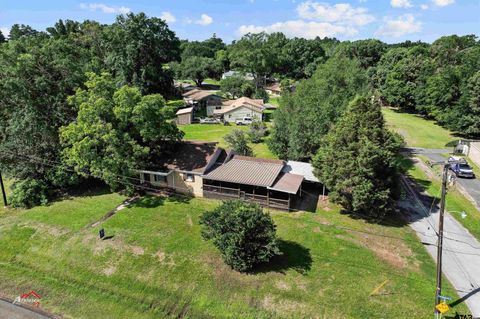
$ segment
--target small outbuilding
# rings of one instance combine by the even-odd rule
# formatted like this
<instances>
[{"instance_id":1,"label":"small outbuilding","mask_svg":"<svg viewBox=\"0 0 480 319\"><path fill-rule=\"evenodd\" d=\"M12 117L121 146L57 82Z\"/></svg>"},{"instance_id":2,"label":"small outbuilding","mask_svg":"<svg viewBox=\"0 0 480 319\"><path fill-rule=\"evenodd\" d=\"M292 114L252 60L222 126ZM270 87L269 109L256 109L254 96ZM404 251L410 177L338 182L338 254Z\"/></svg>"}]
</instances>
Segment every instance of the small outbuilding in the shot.
<instances>
[{"instance_id":1,"label":"small outbuilding","mask_svg":"<svg viewBox=\"0 0 480 319\"><path fill-rule=\"evenodd\" d=\"M176 124L181 125L191 124L193 120L194 111L193 110L194 108L192 107L188 107L190 108L184 108L177 111L176 114L177 118L176 119Z\"/></svg>"}]
</instances>

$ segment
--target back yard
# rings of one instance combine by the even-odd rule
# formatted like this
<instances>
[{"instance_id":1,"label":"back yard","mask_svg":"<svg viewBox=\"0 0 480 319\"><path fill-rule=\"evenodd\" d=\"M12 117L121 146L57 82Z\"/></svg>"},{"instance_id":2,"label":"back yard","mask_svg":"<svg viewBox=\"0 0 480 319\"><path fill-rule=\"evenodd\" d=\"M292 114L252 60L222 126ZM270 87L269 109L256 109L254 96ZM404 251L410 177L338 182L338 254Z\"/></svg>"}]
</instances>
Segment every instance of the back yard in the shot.
<instances>
[{"instance_id":1,"label":"back yard","mask_svg":"<svg viewBox=\"0 0 480 319\"><path fill-rule=\"evenodd\" d=\"M211 243L202 240L198 223L199 215L218 204L216 201L201 199L145 197L95 227L88 226L124 200L123 196L105 193L97 195L90 194L56 202L49 206L22 211L10 209L0 216L0 293L12 297L33 290L42 296L42 307L66 317L93 318L218 318L231 317L254 318L380 318L431 318L434 288L434 264L410 229L397 219L388 226L372 224L340 214L337 207L328 204L314 213L288 213L272 212L280 240L282 255L250 274L239 274L225 266L220 255ZM100 241L96 235L100 227L105 228L108 240ZM448 287L445 294L455 298L455 293ZM466 313L464 305L453 309L461 313Z\"/></svg>"},{"instance_id":2,"label":"back yard","mask_svg":"<svg viewBox=\"0 0 480 319\"><path fill-rule=\"evenodd\" d=\"M219 142L219 147L227 147L224 140L224 136L230 132L235 129L240 129L246 131L248 130L248 126L240 126L234 125L225 126L222 124L192 124L188 125L180 125L179 127L185 134L184 138L187 140L214 141ZM255 144L251 143L250 145L252 148L256 157L275 159L276 157L268 148L265 142L268 137L267 135L262 143Z\"/></svg>"},{"instance_id":3,"label":"back yard","mask_svg":"<svg viewBox=\"0 0 480 319\"><path fill-rule=\"evenodd\" d=\"M391 109L384 108L383 112L387 125L396 132L403 136L408 146L414 147L431 148L446 148L448 143L455 140L459 140L452 133L438 125L433 121L425 119L417 115L408 113L401 112Z\"/></svg>"}]
</instances>

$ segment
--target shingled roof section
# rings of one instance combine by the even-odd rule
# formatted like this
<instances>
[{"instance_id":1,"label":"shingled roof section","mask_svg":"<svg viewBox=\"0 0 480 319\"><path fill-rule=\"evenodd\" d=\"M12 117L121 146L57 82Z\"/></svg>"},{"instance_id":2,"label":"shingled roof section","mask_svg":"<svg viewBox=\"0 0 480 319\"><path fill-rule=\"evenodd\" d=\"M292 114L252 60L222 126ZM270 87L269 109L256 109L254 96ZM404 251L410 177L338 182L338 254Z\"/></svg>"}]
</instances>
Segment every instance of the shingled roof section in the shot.
<instances>
[{"instance_id":1,"label":"shingled roof section","mask_svg":"<svg viewBox=\"0 0 480 319\"><path fill-rule=\"evenodd\" d=\"M242 156L235 155L232 159L220 166L219 166L204 176L206 179L257 186L266 187L272 186L283 169L284 162L280 160L273 160Z\"/></svg>"},{"instance_id":2,"label":"shingled roof section","mask_svg":"<svg viewBox=\"0 0 480 319\"><path fill-rule=\"evenodd\" d=\"M172 150L166 151L162 154L162 156L156 159L154 165L148 169L154 170L165 169L199 173L203 175L208 165L213 158L216 152L222 150L216 146L216 142L204 142L184 141L176 144Z\"/></svg>"},{"instance_id":3,"label":"shingled roof section","mask_svg":"<svg viewBox=\"0 0 480 319\"><path fill-rule=\"evenodd\" d=\"M209 91L195 89L183 94L183 97L187 99L192 99L190 100L198 101L203 99L209 96L216 95L217 95L215 91Z\"/></svg>"}]
</instances>

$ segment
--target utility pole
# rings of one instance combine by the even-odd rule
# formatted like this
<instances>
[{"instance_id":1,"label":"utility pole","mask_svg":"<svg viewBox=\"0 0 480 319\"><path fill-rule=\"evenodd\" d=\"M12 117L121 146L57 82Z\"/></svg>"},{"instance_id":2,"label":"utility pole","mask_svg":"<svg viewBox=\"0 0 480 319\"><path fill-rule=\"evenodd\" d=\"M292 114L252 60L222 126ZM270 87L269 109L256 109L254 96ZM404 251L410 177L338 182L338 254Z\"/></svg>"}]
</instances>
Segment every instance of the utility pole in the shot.
<instances>
[{"instance_id":1,"label":"utility pole","mask_svg":"<svg viewBox=\"0 0 480 319\"><path fill-rule=\"evenodd\" d=\"M443 169L442 186L440 207L439 218L438 232L437 253L437 261L436 284L435 307L440 303L442 290L442 264L443 234L444 220L445 202L447 185L449 165L448 163L443 163ZM435 308L436 317L440 316L440 312Z\"/></svg>"},{"instance_id":2,"label":"utility pole","mask_svg":"<svg viewBox=\"0 0 480 319\"><path fill-rule=\"evenodd\" d=\"M6 194L4 186L3 179L1 174L1 170L0 173L0 184L2 192L3 198L4 206L8 206Z\"/></svg>"}]
</instances>

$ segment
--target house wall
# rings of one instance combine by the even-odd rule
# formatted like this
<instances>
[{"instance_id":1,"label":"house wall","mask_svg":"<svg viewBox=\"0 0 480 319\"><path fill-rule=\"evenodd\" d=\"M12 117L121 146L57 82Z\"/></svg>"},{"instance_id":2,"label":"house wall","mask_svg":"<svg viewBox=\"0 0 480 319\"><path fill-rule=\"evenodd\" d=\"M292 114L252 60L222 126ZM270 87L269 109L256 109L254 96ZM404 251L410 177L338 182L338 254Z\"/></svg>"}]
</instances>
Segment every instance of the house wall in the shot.
<instances>
[{"instance_id":1,"label":"house wall","mask_svg":"<svg viewBox=\"0 0 480 319\"><path fill-rule=\"evenodd\" d=\"M477 166L480 166L480 142L471 142L470 144L470 148L468 156Z\"/></svg>"},{"instance_id":2,"label":"house wall","mask_svg":"<svg viewBox=\"0 0 480 319\"><path fill-rule=\"evenodd\" d=\"M228 122L235 122L235 120L240 119L244 117L250 117L255 118L261 120L262 118L262 113L260 112L254 111L246 107L240 107L224 114L224 120Z\"/></svg>"},{"instance_id":3,"label":"house wall","mask_svg":"<svg viewBox=\"0 0 480 319\"><path fill-rule=\"evenodd\" d=\"M194 179L193 181L187 181L187 174L174 171L166 177L167 182L156 182L155 179L154 174L148 174L150 178L145 178L146 174L141 172L140 177L141 181L149 182L152 186L159 187L167 187L172 189L179 193L193 195L197 197L203 197L203 178L199 175L193 175Z\"/></svg>"}]
</instances>

